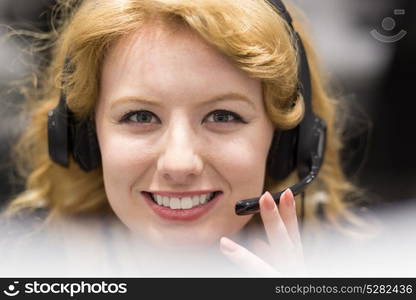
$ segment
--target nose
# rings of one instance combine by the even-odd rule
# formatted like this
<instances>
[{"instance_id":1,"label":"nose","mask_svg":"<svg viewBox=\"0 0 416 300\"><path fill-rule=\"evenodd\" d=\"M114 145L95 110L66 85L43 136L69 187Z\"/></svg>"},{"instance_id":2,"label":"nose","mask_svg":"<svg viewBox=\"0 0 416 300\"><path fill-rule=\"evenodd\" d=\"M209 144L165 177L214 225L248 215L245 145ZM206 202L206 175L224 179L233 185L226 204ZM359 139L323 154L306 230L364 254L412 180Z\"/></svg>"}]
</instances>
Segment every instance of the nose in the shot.
<instances>
[{"instance_id":1,"label":"nose","mask_svg":"<svg viewBox=\"0 0 416 300\"><path fill-rule=\"evenodd\" d=\"M165 139L162 140L163 146L162 145L163 150L160 155L157 164L157 169L160 176L171 184L180 185L188 185L201 174L203 167L203 162L200 155L198 152L197 142L198 138L190 127L182 123L170 127L166 133Z\"/></svg>"}]
</instances>

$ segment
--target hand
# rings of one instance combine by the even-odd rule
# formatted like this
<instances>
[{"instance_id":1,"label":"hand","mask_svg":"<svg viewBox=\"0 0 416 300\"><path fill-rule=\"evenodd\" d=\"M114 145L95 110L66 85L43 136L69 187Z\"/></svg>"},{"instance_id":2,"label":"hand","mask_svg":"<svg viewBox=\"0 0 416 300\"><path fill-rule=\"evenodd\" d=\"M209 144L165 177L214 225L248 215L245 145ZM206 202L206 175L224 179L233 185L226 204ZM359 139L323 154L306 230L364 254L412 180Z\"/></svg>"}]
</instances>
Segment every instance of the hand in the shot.
<instances>
[{"instance_id":1,"label":"hand","mask_svg":"<svg viewBox=\"0 0 416 300\"><path fill-rule=\"evenodd\" d=\"M260 212L268 239L268 243L257 237L254 241L253 249L254 253L244 247L223 236L220 241L220 248L223 254L236 265L240 266L243 270L261 275L272 276L302 276L306 274L301 240L298 227L294 196L289 188L281 196L278 208L269 192L264 193L260 199Z\"/></svg>"}]
</instances>

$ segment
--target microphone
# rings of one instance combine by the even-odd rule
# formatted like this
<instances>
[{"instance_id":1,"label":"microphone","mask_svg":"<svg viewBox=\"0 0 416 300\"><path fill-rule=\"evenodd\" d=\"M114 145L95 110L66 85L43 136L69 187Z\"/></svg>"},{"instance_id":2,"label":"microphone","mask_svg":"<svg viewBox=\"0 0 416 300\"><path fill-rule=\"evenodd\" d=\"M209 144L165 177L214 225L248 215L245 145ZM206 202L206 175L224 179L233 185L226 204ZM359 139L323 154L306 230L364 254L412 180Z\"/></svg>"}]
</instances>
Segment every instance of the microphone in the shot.
<instances>
[{"instance_id":1,"label":"microphone","mask_svg":"<svg viewBox=\"0 0 416 300\"><path fill-rule=\"evenodd\" d=\"M235 207L235 211L237 215L246 215L258 213L260 210L259 202L261 197L257 197L238 201ZM306 187L316 177L317 173L316 171L311 171L303 180L289 188L292 192L294 196L300 194ZM279 192L271 194L277 206L279 204L281 196L285 190Z\"/></svg>"}]
</instances>

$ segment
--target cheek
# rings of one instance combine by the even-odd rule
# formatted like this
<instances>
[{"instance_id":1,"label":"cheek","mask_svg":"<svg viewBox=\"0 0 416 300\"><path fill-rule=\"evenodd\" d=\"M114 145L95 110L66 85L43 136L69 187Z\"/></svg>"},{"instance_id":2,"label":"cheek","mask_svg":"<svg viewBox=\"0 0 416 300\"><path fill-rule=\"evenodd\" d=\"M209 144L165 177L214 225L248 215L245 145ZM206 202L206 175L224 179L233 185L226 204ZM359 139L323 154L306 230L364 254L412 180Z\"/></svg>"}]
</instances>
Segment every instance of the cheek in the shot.
<instances>
[{"instance_id":1,"label":"cheek","mask_svg":"<svg viewBox=\"0 0 416 300\"><path fill-rule=\"evenodd\" d=\"M224 143L216 150L217 166L221 166L222 172L227 175L231 182L239 185L237 189L242 189L245 185L249 185L251 187L254 185L262 185L264 177L265 167L269 145L268 141L256 138L240 137L242 138L235 138L232 142Z\"/></svg>"},{"instance_id":2,"label":"cheek","mask_svg":"<svg viewBox=\"0 0 416 300\"><path fill-rule=\"evenodd\" d=\"M114 205L114 198L120 204L126 201L130 198L131 189L144 172L149 169L149 164L152 160L152 155L147 146L141 140L129 138L115 133L108 132L105 136L101 136L100 143L104 182L106 191L110 204Z\"/></svg>"},{"instance_id":3,"label":"cheek","mask_svg":"<svg viewBox=\"0 0 416 300\"><path fill-rule=\"evenodd\" d=\"M112 171L125 171L129 174L130 169L136 170L136 173L140 171L140 166L143 166L148 159L148 149L140 140L136 140L118 135L114 134L110 139L104 139L100 146L103 164L103 168L112 173ZM121 175L119 173L114 175Z\"/></svg>"},{"instance_id":4,"label":"cheek","mask_svg":"<svg viewBox=\"0 0 416 300\"><path fill-rule=\"evenodd\" d=\"M142 141L124 136L115 132L110 132L108 129L105 136L101 136L100 145L102 159L103 175L105 191L110 205L117 216L127 227L133 230L138 227L141 228L141 224L145 224L150 222L149 210L145 209L146 205L143 201L135 201L134 190L139 178L144 179L144 173L148 171L154 161L153 159L154 155L150 152L151 148Z\"/></svg>"}]
</instances>

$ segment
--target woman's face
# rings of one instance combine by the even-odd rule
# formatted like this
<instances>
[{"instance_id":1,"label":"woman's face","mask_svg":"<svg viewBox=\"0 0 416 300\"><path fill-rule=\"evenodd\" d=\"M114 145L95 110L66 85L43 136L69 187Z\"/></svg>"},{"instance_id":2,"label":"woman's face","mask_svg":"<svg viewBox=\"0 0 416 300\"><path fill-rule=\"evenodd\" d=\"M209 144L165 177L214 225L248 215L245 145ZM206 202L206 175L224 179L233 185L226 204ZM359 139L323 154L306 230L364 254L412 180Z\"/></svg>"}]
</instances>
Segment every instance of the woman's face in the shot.
<instances>
[{"instance_id":1,"label":"woman's face","mask_svg":"<svg viewBox=\"0 0 416 300\"><path fill-rule=\"evenodd\" d=\"M264 184L266 160L274 129L265 112L260 81L249 77L230 62L226 57L189 30L168 30L166 26L152 24L120 40L110 48L103 64L99 98L96 110L96 126L101 153L105 189L110 204L116 215L131 231L157 245L177 247L204 246L216 244L221 236L233 236L250 220L251 216L236 216L234 208L237 201L260 195Z\"/></svg>"}]
</instances>

